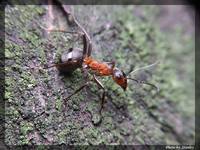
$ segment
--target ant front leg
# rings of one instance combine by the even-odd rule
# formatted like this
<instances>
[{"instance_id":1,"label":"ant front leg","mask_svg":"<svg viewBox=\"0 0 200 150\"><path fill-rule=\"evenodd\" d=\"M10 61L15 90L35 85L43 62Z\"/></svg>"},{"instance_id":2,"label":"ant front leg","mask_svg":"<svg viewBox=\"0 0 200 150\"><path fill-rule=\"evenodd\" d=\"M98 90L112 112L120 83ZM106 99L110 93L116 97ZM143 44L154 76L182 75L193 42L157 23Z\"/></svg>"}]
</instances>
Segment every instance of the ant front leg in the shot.
<instances>
[{"instance_id":1,"label":"ant front leg","mask_svg":"<svg viewBox=\"0 0 200 150\"><path fill-rule=\"evenodd\" d=\"M85 34L82 34L83 46L83 58L86 58L84 57L89 56L88 52L91 46L88 44L88 42L87 38Z\"/></svg>"},{"instance_id":2,"label":"ant front leg","mask_svg":"<svg viewBox=\"0 0 200 150\"><path fill-rule=\"evenodd\" d=\"M105 97L106 93L105 89L102 83L97 79L95 75L93 75L93 78L96 84L102 89L103 89L103 91L101 99L101 107L99 111L100 115L101 115L102 110L104 106L105 101Z\"/></svg>"}]
</instances>

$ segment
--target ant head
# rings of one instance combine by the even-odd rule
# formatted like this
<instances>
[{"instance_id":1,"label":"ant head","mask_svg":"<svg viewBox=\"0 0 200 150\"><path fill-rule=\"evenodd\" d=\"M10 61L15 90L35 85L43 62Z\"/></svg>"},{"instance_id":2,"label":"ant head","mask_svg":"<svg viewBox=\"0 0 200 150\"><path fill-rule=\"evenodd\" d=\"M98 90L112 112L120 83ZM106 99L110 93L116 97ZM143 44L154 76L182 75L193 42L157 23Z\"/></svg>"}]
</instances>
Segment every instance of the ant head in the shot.
<instances>
[{"instance_id":1,"label":"ant head","mask_svg":"<svg viewBox=\"0 0 200 150\"><path fill-rule=\"evenodd\" d=\"M123 87L124 92L126 90L127 86L127 81L126 74L122 71L117 68L114 68L113 71L112 77L113 79L117 84L121 86L122 89Z\"/></svg>"}]
</instances>

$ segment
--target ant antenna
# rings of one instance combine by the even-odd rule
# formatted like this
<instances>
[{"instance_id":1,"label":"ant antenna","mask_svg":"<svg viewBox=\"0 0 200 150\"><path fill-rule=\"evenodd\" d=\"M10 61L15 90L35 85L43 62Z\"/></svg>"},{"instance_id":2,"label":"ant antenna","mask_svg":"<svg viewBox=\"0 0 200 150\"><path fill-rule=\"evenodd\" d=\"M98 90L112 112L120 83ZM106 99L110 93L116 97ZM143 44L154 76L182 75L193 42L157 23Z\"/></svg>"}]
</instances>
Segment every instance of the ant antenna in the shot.
<instances>
[{"instance_id":1,"label":"ant antenna","mask_svg":"<svg viewBox=\"0 0 200 150\"><path fill-rule=\"evenodd\" d=\"M126 78L134 81L135 81L140 84L144 84L149 85L156 89L157 92L159 92L159 88L153 84L148 82L140 81L136 79L132 78Z\"/></svg>"},{"instance_id":2,"label":"ant antenna","mask_svg":"<svg viewBox=\"0 0 200 150\"><path fill-rule=\"evenodd\" d=\"M135 72L148 69L158 64L160 61L156 61L155 63L139 68L138 68L135 70L131 71L128 75L132 74L130 73L135 73ZM132 78L128 78L130 77L126 78L134 81L140 84L144 84L149 85L156 89L158 93L159 89L159 88L153 84L148 82L140 81L136 79Z\"/></svg>"},{"instance_id":3,"label":"ant antenna","mask_svg":"<svg viewBox=\"0 0 200 150\"><path fill-rule=\"evenodd\" d=\"M160 61L156 61L155 63L139 68L138 68L132 71L127 75L129 75L133 73L141 70L145 70L154 66L158 64Z\"/></svg>"}]
</instances>

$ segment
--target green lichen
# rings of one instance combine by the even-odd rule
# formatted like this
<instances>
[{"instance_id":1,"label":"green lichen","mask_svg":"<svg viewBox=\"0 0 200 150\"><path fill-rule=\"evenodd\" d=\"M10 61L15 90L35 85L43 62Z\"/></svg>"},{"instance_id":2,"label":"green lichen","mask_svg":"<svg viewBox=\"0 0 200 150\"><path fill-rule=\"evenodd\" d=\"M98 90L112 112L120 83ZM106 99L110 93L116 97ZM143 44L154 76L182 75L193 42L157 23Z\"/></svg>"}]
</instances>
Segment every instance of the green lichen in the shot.
<instances>
[{"instance_id":1,"label":"green lichen","mask_svg":"<svg viewBox=\"0 0 200 150\"><path fill-rule=\"evenodd\" d=\"M10 107L8 111L6 108L5 115L5 116L9 116L11 118L15 120L17 120L20 114L19 114L18 110L14 107Z\"/></svg>"},{"instance_id":2,"label":"green lichen","mask_svg":"<svg viewBox=\"0 0 200 150\"><path fill-rule=\"evenodd\" d=\"M22 122L20 125L21 134L23 135L27 135L26 134L34 129L33 126L33 124L29 122Z\"/></svg>"},{"instance_id":3,"label":"green lichen","mask_svg":"<svg viewBox=\"0 0 200 150\"><path fill-rule=\"evenodd\" d=\"M63 130L59 133L58 132L58 136L57 136L59 140L59 143L65 143L66 141L66 137L67 135L70 131L68 128Z\"/></svg>"},{"instance_id":4,"label":"green lichen","mask_svg":"<svg viewBox=\"0 0 200 150\"><path fill-rule=\"evenodd\" d=\"M19 144L24 145L29 143L29 141L25 136L21 136L19 137L20 139Z\"/></svg>"},{"instance_id":5,"label":"green lichen","mask_svg":"<svg viewBox=\"0 0 200 150\"><path fill-rule=\"evenodd\" d=\"M38 150L45 150L46 148L47 147L43 145L39 145L35 148Z\"/></svg>"},{"instance_id":6,"label":"green lichen","mask_svg":"<svg viewBox=\"0 0 200 150\"><path fill-rule=\"evenodd\" d=\"M59 112L61 110L63 103L61 98L58 98L56 101L56 108Z\"/></svg>"}]
</instances>

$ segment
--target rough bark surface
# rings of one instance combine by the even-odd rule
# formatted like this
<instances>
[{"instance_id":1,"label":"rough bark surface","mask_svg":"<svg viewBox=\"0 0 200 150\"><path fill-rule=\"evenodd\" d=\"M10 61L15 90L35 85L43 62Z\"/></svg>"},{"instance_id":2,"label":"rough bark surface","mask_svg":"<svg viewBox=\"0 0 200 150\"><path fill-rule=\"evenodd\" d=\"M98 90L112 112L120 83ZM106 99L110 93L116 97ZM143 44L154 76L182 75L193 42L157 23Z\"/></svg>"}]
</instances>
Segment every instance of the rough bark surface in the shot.
<instances>
[{"instance_id":1,"label":"rough bark surface","mask_svg":"<svg viewBox=\"0 0 200 150\"><path fill-rule=\"evenodd\" d=\"M5 109L6 122L5 125L5 142L9 145L34 144L40 145L53 144L110 144L114 145L119 144L155 144L194 144L194 31L193 27L194 15L188 16L187 9L183 6L70 6L72 12L91 36L94 48L92 52L92 56L97 59L106 61L115 60L118 67L127 72L132 68L140 67L154 62L160 59L160 64L153 70L144 72L136 75L138 78L150 81L160 87L159 93L147 86L139 86L135 83L130 81L126 92L119 88L109 77L100 78L107 90L106 103L102 113L103 118L101 123L99 123L100 94L102 93L94 83L67 101L63 99L84 83L82 75L79 69L68 76L60 74L56 68L44 69L45 65L58 61L61 53L71 47L76 46L82 47L81 43L74 41L77 37L73 35L61 33L55 33L47 34L40 26L44 26L48 19L46 15L46 8L43 6L11 6L7 5L5 11L5 54L6 58L5 67L6 74Z\"/></svg>"}]
</instances>

